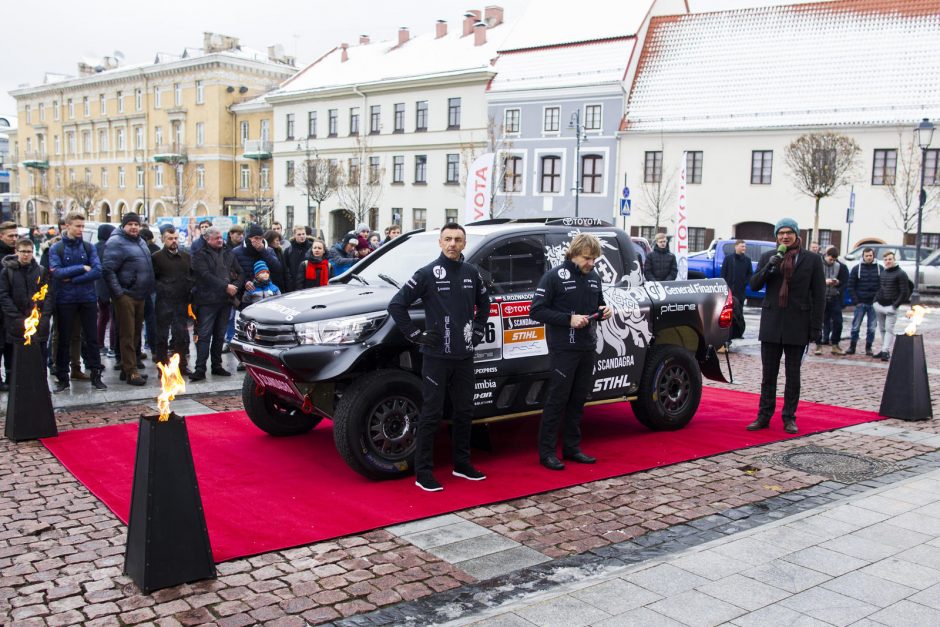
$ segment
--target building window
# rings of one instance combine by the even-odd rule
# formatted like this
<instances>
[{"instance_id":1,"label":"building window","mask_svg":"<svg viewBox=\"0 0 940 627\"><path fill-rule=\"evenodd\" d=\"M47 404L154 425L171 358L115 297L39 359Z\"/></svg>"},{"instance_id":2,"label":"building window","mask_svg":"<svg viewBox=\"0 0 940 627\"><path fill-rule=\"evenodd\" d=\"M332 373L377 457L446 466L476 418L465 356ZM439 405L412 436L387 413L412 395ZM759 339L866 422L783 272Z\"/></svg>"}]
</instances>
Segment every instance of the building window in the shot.
<instances>
[{"instance_id":1,"label":"building window","mask_svg":"<svg viewBox=\"0 0 940 627\"><path fill-rule=\"evenodd\" d=\"M543 132L559 132L560 112L560 107L548 107L544 109Z\"/></svg>"},{"instance_id":2,"label":"building window","mask_svg":"<svg viewBox=\"0 0 940 627\"><path fill-rule=\"evenodd\" d=\"M38 112L39 120L40 122L45 121L45 104L41 102L38 105Z\"/></svg>"},{"instance_id":3,"label":"building window","mask_svg":"<svg viewBox=\"0 0 940 627\"><path fill-rule=\"evenodd\" d=\"M242 164L240 167L240 189L247 190L250 186L250 166L246 164Z\"/></svg>"},{"instance_id":4,"label":"building window","mask_svg":"<svg viewBox=\"0 0 940 627\"><path fill-rule=\"evenodd\" d=\"M118 167L118 186L120 189L124 189L126 185L125 167Z\"/></svg>"},{"instance_id":5,"label":"building window","mask_svg":"<svg viewBox=\"0 0 940 627\"><path fill-rule=\"evenodd\" d=\"M400 184L404 183L404 177L403 173L404 165L404 156L400 155L393 156L393 173L392 184Z\"/></svg>"},{"instance_id":6,"label":"building window","mask_svg":"<svg viewBox=\"0 0 940 627\"><path fill-rule=\"evenodd\" d=\"M174 122L172 126L173 134L173 140L175 149L180 150L183 144L183 125L179 122Z\"/></svg>"},{"instance_id":7,"label":"building window","mask_svg":"<svg viewBox=\"0 0 940 627\"><path fill-rule=\"evenodd\" d=\"M295 185L295 162L292 160L286 160L286 170L285 185L290 187Z\"/></svg>"},{"instance_id":8,"label":"building window","mask_svg":"<svg viewBox=\"0 0 940 627\"><path fill-rule=\"evenodd\" d=\"M376 185L380 183L381 179L380 156L371 156L369 159L369 185Z\"/></svg>"},{"instance_id":9,"label":"building window","mask_svg":"<svg viewBox=\"0 0 940 627\"><path fill-rule=\"evenodd\" d=\"M270 177L269 173L270 171L268 166L262 166L260 169L259 180L260 178L260 187L262 190L266 190L270 188L269 181Z\"/></svg>"},{"instance_id":10,"label":"building window","mask_svg":"<svg viewBox=\"0 0 940 627\"><path fill-rule=\"evenodd\" d=\"M154 142L155 146L161 146L164 142L163 134L161 125L154 128Z\"/></svg>"},{"instance_id":11,"label":"building window","mask_svg":"<svg viewBox=\"0 0 940 627\"><path fill-rule=\"evenodd\" d=\"M56 155L60 155L61 153L61 141L59 136L55 134L54 139L54 154Z\"/></svg>"},{"instance_id":12,"label":"building window","mask_svg":"<svg viewBox=\"0 0 940 627\"><path fill-rule=\"evenodd\" d=\"M139 126L134 126L134 148L138 150L143 149L143 127ZM84 144L85 144L85 138L83 132L83 151L87 148Z\"/></svg>"},{"instance_id":13,"label":"building window","mask_svg":"<svg viewBox=\"0 0 940 627\"><path fill-rule=\"evenodd\" d=\"M454 153L446 155L446 184L459 184L459 154Z\"/></svg>"},{"instance_id":14,"label":"building window","mask_svg":"<svg viewBox=\"0 0 940 627\"><path fill-rule=\"evenodd\" d=\"M833 231L829 229L820 229L818 236L815 240L819 242L821 251L825 251L829 247L833 245Z\"/></svg>"},{"instance_id":15,"label":"building window","mask_svg":"<svg viewBox=\"0 0 940 627\"><path fill-rule=\"evenodd\" d=\"M123 91L118 90L116 94L117 108L118 113L124 113L124 96Z\"/></svg>"},{"instance_id":16,"label":"building window","mask_svg":"<svg viewBox=\"0 0 940 627\"><path fill-rule=\"evenodd\" d=\"M545 193L559 193L561 190L561 158L557 156L547 156L541 158L541 177L540 192Z\"/></svg>"},{"instance_id":17,"label":"building window","mask_svg":"<svg viewBox=\"0 0 940 627\"><path fill-rule=\"evenodd\" d=\"M248 121L241 121L240 124L240 137L241 145L245 146L249 138L250 126Z\"/></svg>"},{"instance_id":18,"label":"building window","mask_svg":"<svg viewBox=\"0 0 940 627\"><path fill-rule=\"evenodd\" d=\"M516 156L509 156L504 159L503 164L503 175L501 188L502 192L513 193L522 191L522 173L523 161L522 157Z\"/></svg>"},{"instance_id":19,"label":"building window","mask_svg":"<svg viewBox=\"0 0 940 627\"><path fill-rule=\"evenodd\" d=\"M260 121L260 139L263 143L269 141L270 137L270 120L264 119Z\"/></svg>"},{"instance_id":20,"label":"building window","mask_svg":"<svg viewBox=\"0 0 940 627\"><path fill-rule=\"evenodd\" d=\"M24 108L24 117L25 121L28 125L32 123L31 116L31 106L32 105L26 104Z\"/></svg>"},{"instance_id":21,"label":"building window","mask_svg":"<svg viewBox=\"0 0 940 627\"><path fill-rule=\"evenodd\" d=\"M293 231L294 221L294 205L285 205L286 219L286 223L285 227L287 232L289 233Z\"/></svg>"},{"instance_id":22,"label":"building window","mask_svg":"<svg viewBox=\"0 0 940 627\"><path fill-rule=\"evenodd\" d=\"M396 103L394 106L394 133L404 133L405 103Z\"/></svg>"},{"instance_id":23,"label":"building window","mask_svg":"<svg viewBox=\"0 0 940 627\"><path fill-rule=\"evenodd\" d=\"M359 134L359 107L351 107L349 111L349 132L350 136Z\"/></svg>"},{"instance_id":24,"label":"building window","mask_svg":"<svg viewBox=\"0 0 940 627\"><path fill-rule=\"evenodd\" d=\"M196 104L204 104L205 100L204 85L204 81L200 80L195 80L196 96Z\"/></svg>"},{"instance_id":25,"label":"building window","mask_svg":"<svg viewBox=\"0 0 940 627\"><path fill-rule=\"evenodd\" d=\"M67 98L67 110L69 119L74 119L74 102L72 98ZM27 109L27 121L29 117L28 106Z\"/></svg>"},{"instance_id":26,"label":"building window","mask_svg":"<svg viewBox=\"0 0 940 627\"><path fill-rule=\"evenodd\" d=\"M67 150L67 154L75 156L77 152L75 134L72 130L66 134ZM27 151L29 151L31 146L29 138L27 138Z\"/></svg>"},{"instance_id":27,"label":"building window","mask_svg":"<svg viewBox=\"0 0 940 627\"><path fill-rule=\"evenodd\" d=\"M644 183L657 183L661 182L662 174L662 151L645 151Z\"/></svg>"},{"instance_id":28,"label":"building window","mask_svg":"<svg viewBox=\"0 0 940 627\"><path fill-rule=\"evenodd\" d=\"M182 85L179 83L175 83L173 88L174 90L174 105L178 107L182 105Z\"/></svg>"},{"instance_id":29,"label":"building window","mask_svg":"<svg viewBox=\"0 0 940 627\"><path fill-rule=\"evenodd\" d=\"M391 220L392 224L400 226L402 225L403 209L394 207L391 210Z\"/></svg>"},{"instance_id":30,"label":"building window","mask_svg":"<svg viewBox=\"0 0 940 627\"><path fill-rule=\"evenodd\" d=\"M455 208L445 208L445 224L452 223L457 223L459 215L459 210Z\"/></svg>"},{"instance_id":31,"label":"building window","mask_svg":"<svg viewBox=\"0 0 940 627\"><path fill-rule=\"evenodd\" d=\"M328 112L328 137L337 137L338 121L338 109L329 109Z\"/></svg>"},{"instance_id":32,"label":"building window","mask_svg":"<svg viewBox=\"0 0 940 627\"><path fill-rule=\"evenodd\" d=\"M53 115L53 119L57 121L60 120L61 114L59 107L59 103L56 99L52 103Z\"/></svg>"},{"instance_id":33,"label":"building window","mask_svg":"<svg viewBox=\"0 0 940 627\"><path fill-rule=\"evenodd\" d=\"M308 138L315 138L317 135L317 111L309 111L308 114Z\"/></svg>"},{"instance_id":34,"label":"building window","mask_svg":"<svg viewBox=\"0 0 940 627\"><path fill-rule=\"evenodd\" d=\"M163 173L163 168L157 164L154 169L154 188L161 188L164 186Z\"/></svg>"},{"instance_id":35,"label":"building window","mask_svg":"<svg viewBox=\"0 0 940 627\"><path fill-rule=\"evenodd\" d=\"M767 185L771 184L772 176L773 151L759 151L752 151L751 184L760 184Z\"/></svg>"},{"instance_id":36,"label":"building window","mask_svg":"<svg viewBox=\"0 0 940 627\"><path fill-rule=\"evenodd\" d=\"M135 97L135 110L140 112L143 108L143 104L142 91L140 88L136 88L134 93Z\"/></svg>"},{"instance_id":37,"label":"building window","mask_svg":"<svg viewBox=\"0 0 940 627\"><path fill-rule=\"evenodd\" d=\"M584 130L601 130L602 126L602 105L587 105L585 108Z\"/></svg>"},{"instance_id":38,"label":"building window","mask_svg":"<svg viewBox=\"0 0 940 627\"><path fill-rule=\"evenodd\" d=\"M874 152L874 160L872 178L872 185L893 185L895 181L897 161L897 149L876 149Z\"/></svg>"},{"instance_id":39,"label":"building window","mask_svg":"<svg viewBox=\"0 0 940 627\"><path fill-rule=\"evenodd\" d=\"M108 188L109 183L108 180L108 171L106 167L102 167L100 171L100 175L101 187L105 189Z\"/></svg>"},{"instance_id":40,"label":"building window","mask_svg":"<svg viewBox=\"0 0 940 627\"><path fill-rule=\"evenodd\" d=\"M414 180L415 184L426 184L427 159L427 155L415 155L415 165Z\"/></svg>"},{"instance_id":41,"label":"building window","mask_svg":"<svg viewBox=\"0 0 940 627\"><path fill-rule=\"evenodd\" d=\"M381 109L380 105L371 105L370 108L370 134L378 134L380 131L380 127Z\"/></svg>"},{"instance_id":42,"label":"building window","mask_svg":"<svg viewBox=\"0 0 940 627\"><path fill-rule=\"evenodd\" d=\"M598 194L603 192L603 157L599 155L586 155L582 157L581 188L581 193L596 193Z\"/></svg>"},{"instance_id":43,"label":"building window","mask_svg":"<svg viewBox=\"0 0 940 627\"><path fill-rule=\"evenodd\" d=\"M688 184L701 184L702 180L703 151L688 151L686 159L686 179ZM690 250L701 250L704 248L693 248Z\"/></svg>"},{"instance_id":44,"label":"building window","mask_svg":"<svg viewBox=\"0 0 940 627\"><path fill-rule=\"evenodd\" d=\"M155 86L153 94L154 94L154 108L158 108L158 109L162 107L161 90L160 86Z\"/></svg>"},{"instance_id":45,"label":"building window","mask_svg":"<svg viewBox=\"0 0 940 627\"><path fill-rule=\"evenodd\" d=\"M688 227L688 242L689 250L693 251L704 250L707 248L706 235L706 229L702 227Z\"/></svg>"},{"instance_id":46,"label":"building window","mask_svg":"<svg viewBox=\"0 0 940 627\"><path fill-rule=\"evenodd\" d=\"M136 166L136 189L144 189L144 166Z\"/></svg>"},{"instance_id":47,"label":"building window","mask_svg":"<svg viewBox=\"0 0 940 627\"><path fill-rule=\"evenodd\" d=\"M930 249L935 249L940 248L940 233L921 233L921 242L922 247Z\"/></svg>"},{"instance_id":48,"label":"building window","mask_svg":"<svg viewBox=\"0 0 940 627\"><path fill-rule=\"evenodd\" d=\"M90 102L89 97L85 96L82 98L82 102L83 116L86 117L91 117L90 108Z\"/></svg>"},{"instance_id":49,"label":"building window","mask_svg":"<svg viewBox=\"0 0 940 627\"><path fill-rule=\"evenodd\" d=\"M461 104L461 98L448 98L448 129L453 129L460 128Z\"/></svg>"},{"instance_id":50,"label":"building window","mask_svg":"<svg viewBox=\"0 0 940 627\"><path fill-rule=\"evenodd\" d=\"M347 172L348 170L348 178L350 183L356 185L359 183L360 167L359 158L350 158L348 161Z\"/></svg>"},{"instance_id":51,"label":"building window","mask_svg":"<svg viewBox=\"0 0 940 627\"><path fill-rule=\"evenodd\" d=\"M205 189L205 166L200 164L196 169L196 185L198 189Z\"/></svg>"},{"instance_id":52,"label":"building window","mask_svg":"<svg viewBox=\"0 0 940 627\"><path fill-rule=\"evenodd\" d=\"M930 149L926 151L926 156L924 164L925 172L925 176L924 181L927 186L940 185L940 149ZM931 247L936 249L936 246Z\"/></svg>"},{"instance_id":53,"label":"building window","mask_svg":"<svg viewBox=\"0 0 940 627\"><path fill-rule=\"evenodd\" d=\"M103 117L107 115L107 111L106 98L105 94L101 93L99 96L99 116ZM58 120L58 114L57 117Z\"/></svg>"},{"instance_id":54,"label":"building window","mask_svg":"<svg viewBox=\"0 0 940 627\"><path fill-rule=\"evenodd\" d=\"M98 146L99 152L106 153L108 152L108 135L106 129L100 129L98 135Z\"/></svg>"},{"instance_id":55,"label":"building window","mask_svg":"<svg viewBox=\"0 0 940 627\"><path fill-rule=\"evenodd\" d=\"M286 113L286 123L285 140L294 140L295 114L293 113Z\"/></svg>"},{"instance_id":56,"label":"building window","mask_svg":"<svg viewBox=\"0 0 940 627\"><path fill-rule=\"evenodd\" d=\"M427 210L423 208L413 208L413 228L417 230L426 228Z\"/></svg>"},{"instance_id":57,"label":"building window","mask_svg":"<svg viewBox=\"0 0 940 627\"><path fill-rule=\"evenodd\" d=\"M428 101L418 101L416 104L416 131L427 131L428 115Z\"/></svg>"},{"instance_id":58,"label":"building window","mask_svg":"<svg viewBox=\"0 0 940 627\"><path fill-rule=\"evenodd\" d=\"M125 128L116 128L116 149L120 151L126 151L125 136Z\"/></svg>"},{"instance_id":59,"label":"building window","mask_svg":"<svg viewBox=\"0 0 940 627\"><path fill-rule=\"evenodd\" d=\"M84 183L90 185L92 182L92 172L90 168L85 168L84 171Z\"/></svg>"},{"instance_id":60,"label":"building window","mask_svg":"<svg viewBox=\"0 0 940 627\"><path fill-rule=\"evenodd\" d=\"M520 116L521 114L519 109L507 109L504 113L504 134L518 134L520 131Z\"/></svg>"},{"instance_id":61,"label":"building window","mask_svg":"<svg viewBox=\"0 0 940 627\"><path fill-rule=\"evenodd\" d=\"M202 122L200 122L195 124L196 136L196 146L203 146L205 143L205 124Z\"/></svg>"}]
</instances>

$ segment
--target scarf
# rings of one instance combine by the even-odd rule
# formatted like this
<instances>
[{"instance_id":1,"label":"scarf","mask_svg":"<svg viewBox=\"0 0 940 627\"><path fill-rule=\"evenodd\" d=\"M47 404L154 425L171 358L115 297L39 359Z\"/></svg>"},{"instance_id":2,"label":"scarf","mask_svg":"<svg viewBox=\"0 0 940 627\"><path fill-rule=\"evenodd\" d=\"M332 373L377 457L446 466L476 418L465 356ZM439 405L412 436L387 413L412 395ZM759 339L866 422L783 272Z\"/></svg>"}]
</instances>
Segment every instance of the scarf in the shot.
<instances>
[{"instance_id":1,"label":"scarf","mask_svg":"<svg viewBox=\"0 0 940 627\"><path fill-rule=\"evenodd\" d=\"M801 238L797 237L795 243L788 248L780 265L780 269L783 279L780 289L778 303L781 308L787 308L790 283L794 271L796 260L802 244Z\"/></svg>"}]
</instances>

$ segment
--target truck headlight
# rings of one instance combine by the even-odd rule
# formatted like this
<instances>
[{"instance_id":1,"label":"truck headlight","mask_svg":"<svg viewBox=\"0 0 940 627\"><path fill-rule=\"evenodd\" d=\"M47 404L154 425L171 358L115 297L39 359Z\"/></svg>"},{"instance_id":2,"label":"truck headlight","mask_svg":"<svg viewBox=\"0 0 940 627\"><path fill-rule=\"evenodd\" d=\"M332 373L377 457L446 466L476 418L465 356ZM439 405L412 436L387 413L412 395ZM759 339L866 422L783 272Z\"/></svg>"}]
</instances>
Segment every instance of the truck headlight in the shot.
<instances>
[{"instance_id":1,"label":"truck headlight","mask_svg":"<svg viewBox=\"0 0 940 627\"><path fill-rule=\"evenodd\" d=\"M293 325L299 344L351 344L365 339L379 329L388 316L387 312L383 311L352 316Z\"/></svg>"}]
</instances>

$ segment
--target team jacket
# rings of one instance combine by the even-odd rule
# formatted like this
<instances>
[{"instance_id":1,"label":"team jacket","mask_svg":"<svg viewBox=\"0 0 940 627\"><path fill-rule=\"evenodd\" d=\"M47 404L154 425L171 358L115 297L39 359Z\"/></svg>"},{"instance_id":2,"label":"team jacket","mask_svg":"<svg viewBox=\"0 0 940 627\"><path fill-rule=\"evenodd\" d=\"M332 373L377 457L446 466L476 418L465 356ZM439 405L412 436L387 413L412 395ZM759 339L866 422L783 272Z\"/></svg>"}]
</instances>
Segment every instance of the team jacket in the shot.
<instances>
[{"instance_id":1,"label":"team jacket","mask_svg":"<svg viewBox=\"0 0 940 627\"><path fill-rule=\"evenodd\" d=\"M596 313L600 307L606 305L602 292L602 283L598 274L593 270L587 274L582 273L571 260L567 260L562 264L552 269L543 276L536 291L530 310L530 318L546 324L547 345L550 351L569 350L596 350L596 323L592 322L582 329L575 329L570 326L570 318L572 314L589 315Z\"/></svg>"},{"instance_id":2,"label":"team jacket","mask_svg":"<svg viewBox=\"0 0 940 627\"><path fill-rule=\"evenodd\" d=\"M473 328L482 329L489 317L490 303L486 287L474 265L449 259L442 253L437 260L417 270L393 298L387 309L403 334L411 340L422 332L413 322L408 312L410 305L420 298L423 302L426 317L425 329L439 333L442 339L438 347L421 346L421 353L437 357L451 359L464 359L473 355Z\"/></svg>"}]
</instances>

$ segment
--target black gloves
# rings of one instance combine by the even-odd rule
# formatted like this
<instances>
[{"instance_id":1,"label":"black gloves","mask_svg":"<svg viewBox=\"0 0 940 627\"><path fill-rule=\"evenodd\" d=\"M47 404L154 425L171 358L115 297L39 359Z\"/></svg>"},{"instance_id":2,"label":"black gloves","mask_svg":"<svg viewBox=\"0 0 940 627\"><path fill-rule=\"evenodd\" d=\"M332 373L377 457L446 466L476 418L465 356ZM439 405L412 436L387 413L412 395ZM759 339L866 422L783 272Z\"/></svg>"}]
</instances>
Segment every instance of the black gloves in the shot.
<instances>
[{"instance_id":1,"label":"black gloves","mask_svg":"<svg viewBox=\"0 0 940 627\"><path fill-rule=\"evenodd\" d=\"M783 258L780 254L775 254L770 257L768 264L770 268L775 268L779 265Z\"/></svg>"},{"instance_id":2,"label":"black gloves","mask_svg":"<svg viewBox=\"0 0 940 627\"><path fill-rule=\"evenodd\" d=\"M442 340L440 333L432 331L415 332L409 339L416 344L433 348L437 348L440 347Z\"/></svg>"},{"instance_id":3,"label":"black gloves","mask_svg":"<svg viewBox=\"0 0 940 627\"><path fill-rule=\"evenodd\" d=\"M472 335L472 343L473 347L478 346L483 340L485 336L485 331L483 326L481 325L474 324Z\"/></svg>"}]
</instances>

